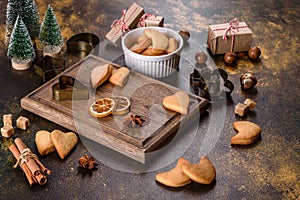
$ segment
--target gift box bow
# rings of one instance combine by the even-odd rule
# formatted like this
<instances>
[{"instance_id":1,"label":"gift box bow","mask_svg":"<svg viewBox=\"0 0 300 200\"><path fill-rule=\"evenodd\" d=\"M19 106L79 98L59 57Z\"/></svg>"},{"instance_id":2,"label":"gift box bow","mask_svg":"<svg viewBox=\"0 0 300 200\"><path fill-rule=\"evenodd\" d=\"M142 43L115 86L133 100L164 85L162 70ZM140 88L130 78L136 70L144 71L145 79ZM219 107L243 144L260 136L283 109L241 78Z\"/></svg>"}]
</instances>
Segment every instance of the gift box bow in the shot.
<instances>
[{"instance_id":1,"label":"gift box bow","mask_svg":"<svg viewBox=\"0 0 300 200\"><path fill-rule=\"evenodd\" d=\"M140 19L138 23L139 26L141 27L145 27L146 25L146 20L158 21L159 22L162 20L158 18L157 17L157 16L153 14L144 14Z\"/></svg>"},{"instance_id":2,"label":"gift box bow","mask_svg":"<svg viewBox=\"0 0 300 200\"><path fill-rule=\"evenodd\" d=\"M133 3L128 10L123 9L122 11L122 15L120 19L117 19L112 22L110 31L106 34L106 38L108 38L113 44L117 45L120 40L122 36L124 36L126 32L127 32L131 29L135 28L135 27L139 20L142 16L145 13L143 8L137 4L135 3Z\"/></svg>"},{"instance_id":3,"label":"gift box bow","mask_svg":"<svg viewBox=\"0 0 300 200\"><path fill-rule=\"evenodd\" d=\"M239 29L244 28L248 28L248 26L246 25L240 26L237 18L232 19L234 20L229 21L229 22L226 27L222 28L216 28L212 30L212 32L217 31L221 31L225 30L224 35L223 33L222 39L227 40L227 36L229 32L232 36L230 52L233 52L234 47L235 35L238 34L239 30ZM211 37L209 40L212 39ZM210 46L209 42L208 45Z\"/></svg>"},{"instance_id":4,"label":"gift box bow","mask_svg":"<svg viewBox=\"0 0 300 200\"><path fill-rule=\"evenodd\" d=\"M129 26L126 23L125 17L126 13L126 10L124 10L126 9L122 10L122 17L118 20L114 20L112 24L111 23L111 28L117 27L117 26L121 25L118 31L117 33L116 31L116 35L119 31L122 31L123 36L128 30L130 30Z\"/></svg>"}]
</instances>

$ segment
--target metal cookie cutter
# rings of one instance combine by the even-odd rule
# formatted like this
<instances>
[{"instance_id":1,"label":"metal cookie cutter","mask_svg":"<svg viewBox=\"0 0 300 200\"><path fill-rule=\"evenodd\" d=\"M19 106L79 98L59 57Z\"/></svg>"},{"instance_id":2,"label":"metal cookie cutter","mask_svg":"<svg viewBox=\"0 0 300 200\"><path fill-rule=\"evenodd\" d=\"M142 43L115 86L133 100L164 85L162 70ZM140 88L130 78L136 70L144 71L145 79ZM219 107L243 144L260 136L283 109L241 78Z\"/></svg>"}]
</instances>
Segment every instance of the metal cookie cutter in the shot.
<instances>
[{"instance_id":1,"label":"metal cookie cutter","mask_svg":"<svg viewBox=\"0 0 300 200\"><path fill-rule=\"evenodd\" d=\"M52 95L54 100L87 100L89 97L89 91L87 87L77 80L75 84L75 78L68 76L64 75L59 77L59 82L54 84L52 87Z\"/></svg>"},{"instance_id":2,"label":"metal cookie cutter","mask_svg":"<svg viewBox=\"0 0 300 200\"><path fill-rule=\"evenodd\" d=\"M190 76L190 83L192 87L197 95L210 100L212 96L216 96L217 97L222 95L220 94L224 91L228 97L230 95L234 88L234 86L232 82L228 80L228 76L227 72L222 69L219 68L212 71L208 68L204 68L200 73L198 69L194 69L194 71ZM224 84L223 85L220 83L224 82ZM223 81L220 80L221 77Z\"/></svg>"},{"instance_id":3,"label":"metal cookie cutter","mask_svg":"<svg viewBox=\"0 0 300 200\"><path fill-rule=\"evenodd\" d=\"M67 53L78 53L81 58L85 57L93 51L95 47L99 44L100 40L99 39L95 34L89 33L82 33L74 35L67 41L66 46L67 44Z\"/></svg>"},{"instance_id":4,"label":"metal cookie cutter","mask_svg":"<svg viewBox=\"0 0 300 200\"><path fill-rule=\"evenodd\" d=\"M34 72L41 77L42 77L44 83L48 81L60 73L64 71L65 67L65 63L64 59L60 58L54 58L49 56L45 56L38 62L34 64Z\"/></svg>"}]
</instances>

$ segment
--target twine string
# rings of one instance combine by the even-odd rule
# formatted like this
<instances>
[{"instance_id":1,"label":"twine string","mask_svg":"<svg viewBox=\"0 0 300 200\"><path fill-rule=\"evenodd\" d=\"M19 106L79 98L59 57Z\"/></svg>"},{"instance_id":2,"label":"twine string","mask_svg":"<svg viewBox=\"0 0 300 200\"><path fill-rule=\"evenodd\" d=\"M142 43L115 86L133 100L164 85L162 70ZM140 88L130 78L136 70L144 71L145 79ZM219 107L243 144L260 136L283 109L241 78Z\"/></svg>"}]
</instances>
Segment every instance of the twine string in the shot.
<instances>
[{"instance_id":1,"label":"twine string","mask_svg":"<svg viewBox=\"0 0 300 200\"><path fill-rule=\"evenodd\" d=\"M239 26L239 22L237 18L235 18L229 22L227 27L223 28L217 28L212 30L209 34L207 43L209 48L211 47L210 41L212 40L213 32L216 31L221 31L225 30L224 35L223 33L222 39L227 40L227 35L230 30L231 36L232 34L231 45L230 52L233 52L235 39L235 35L239 32L239 28L248 28L248 26Z\"/></svg>"},{"instance_id":2,"label":"twine string","mask_svg":"<svg viewBox=\"0 0 300 200\"><path fill-rule=\"evenodd\" d=\"M234 46L235 36L237 33L238 31L239 33L238 27L239 23L237 19L238 18L235 18L229 22L228 25L227 29L226 29L224 34L222 38L225 40L227 40L227 34L230 30L232 36L231 43L230 53L231 52L233 52Z\"/></svg>"},{"instance_id":3,"label":"twine string","mask_svg":"<svg viewBox=\"0 0 300 200\"><path fill-rule=\"evenodd\" d=\"M14 168L17 168L18 165L21 166L26 162L28 162L28 159L32 158L33 159L38 157L30 151L32 150L28 149L30 148L25 148L21 153L20 158L19 158L14 166Z\"/></svg>"},{"instance_id":4,"label":"twine string","mask_svg":"<svg viewBox=\"0 0 300 200\"><path fill-rule=\"evenodd\" d=\"M230 31L232 35L238 34L236 33L239 32L238 27L239 23L236 17L235 19L231 20L228 24L228 25L227 29L226 29L224 34L222 38L226 40L227 40L227 33Z\"/></svg>"}]
</instances>

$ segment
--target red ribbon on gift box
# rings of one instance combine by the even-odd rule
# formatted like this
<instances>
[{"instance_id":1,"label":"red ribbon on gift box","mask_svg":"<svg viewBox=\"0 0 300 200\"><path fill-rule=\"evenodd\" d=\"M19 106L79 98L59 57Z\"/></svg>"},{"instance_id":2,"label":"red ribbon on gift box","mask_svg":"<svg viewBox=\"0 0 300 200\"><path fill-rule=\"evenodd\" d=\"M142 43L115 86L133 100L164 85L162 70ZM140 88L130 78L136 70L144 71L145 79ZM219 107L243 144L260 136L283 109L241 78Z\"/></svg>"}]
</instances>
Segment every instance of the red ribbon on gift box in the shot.
<instances>
[{"instance_id":1,"label":"red ribbon on gift box","mask_svg":"<svg viewBox=\"0 0 300 200\"><path fill-rule=\"evenodd\" d=\"M135 11L139 8L138 7L137 5L134 10L133 11L133 12L129 13L125 10L126 9L122 10L122 17L118 20L114 20L112 24L111 23L111 28L113 28L119 25L121 25L121 26L118 30L114 35L114 36L118 35L119 32L122 31L122 36L129 30L130 30L129 26L127 24L128 19L130 19ZM127 18L127 20L125 20L125 15Z\"/></svg>"},{"instance_id":2,"label":"red ribbon on gift box","mask_svg":"<svg viewBox=\"0 0 300 200\"><path fill-rule=\"evenodd\" d=\"M237 31L238 32L239 32L238 28L239 23L236 17L235 19L231 20L228 24L228 26L222 38L226 40L227 40L227 33L230 31L232 35L235 35ZM223 30L222 28L221 30Z\"/></svg>"},{"instance_id":3,"label":"red ribbon on gift box","mask_svg":"<svg viewBox=\"0 0 300 200\"><path fill-rule=\"evenodd\" d=\"M125 18L126 10L122 10L122 17L118 20L114 20L112 24L111 23L111 28L113 28L119 25L121 25L120 29L119 30L121 30L123 34L126 33L127 30L129 30L129 28L126 24ZM120 31L116 32L118 33Z\"/></svg>"},{"instance_id":4,"label":"red ribbon on gift box","mask_svg":"<svg viewBox=\"0 0 300 200\"><path fill-rule=\"evenodd\" d=\"M138 23L141 27L145 27L146 25L145 19L146 20L148 20L159 21L161 20L156 18L157 16L153 14L144 14L140 19Z\"/></svg>"}]
</instances>

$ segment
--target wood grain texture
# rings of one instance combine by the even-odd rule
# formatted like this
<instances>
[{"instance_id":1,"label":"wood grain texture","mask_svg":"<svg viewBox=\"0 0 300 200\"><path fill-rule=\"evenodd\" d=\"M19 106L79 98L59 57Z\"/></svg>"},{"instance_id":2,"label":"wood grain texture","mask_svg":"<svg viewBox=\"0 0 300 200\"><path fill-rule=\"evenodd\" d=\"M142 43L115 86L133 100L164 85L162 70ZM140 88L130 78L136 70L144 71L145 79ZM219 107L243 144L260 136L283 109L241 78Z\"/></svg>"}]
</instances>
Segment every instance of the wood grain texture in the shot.
<instances>
[{"instance_id":1,"label":"wood grain texture","mask_svg":"<svg viewBox=\"0 0 300 200\"><path fill-rule=\"evenodd\" d=\"M135 72L131 71L127 83L124 87L119 87L107 82L94 91L90 85L90 74L92 69L97 66L109 62L98 57L90 55L74 65L61 74L72 76L89 88L89 92L90 96L88 100L60 101L53 100L52 95L52 85L58 82L58 76L43 85L22 99L20 104L23 108L43 117L75 132L98 143L115 150L127 156L140 162L145 163L147 159L145 155L156 148L176 131L180 125L206 109L208 104L207 100L201 98L197 96L190 94L190 106L188 115L181 115L162 107L162 101L164 97L175 93L179 89ZM121 116L113 115L98 119L89 115L89 107L96 99L113 96L124 96L130 99L131 105L130 113ZM134 128L129 128L123 124L124 117L131 114L141 115L145 122L142 127ZM121 66L114 65L116 68Z\"/></svg>"}]
</instances>

